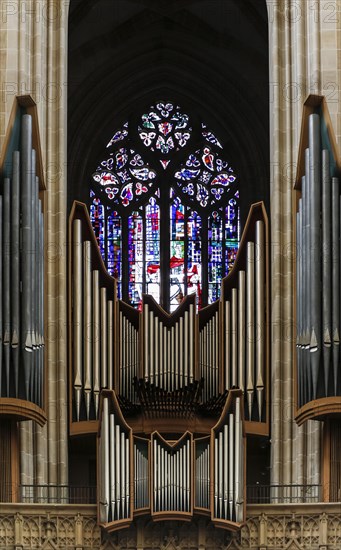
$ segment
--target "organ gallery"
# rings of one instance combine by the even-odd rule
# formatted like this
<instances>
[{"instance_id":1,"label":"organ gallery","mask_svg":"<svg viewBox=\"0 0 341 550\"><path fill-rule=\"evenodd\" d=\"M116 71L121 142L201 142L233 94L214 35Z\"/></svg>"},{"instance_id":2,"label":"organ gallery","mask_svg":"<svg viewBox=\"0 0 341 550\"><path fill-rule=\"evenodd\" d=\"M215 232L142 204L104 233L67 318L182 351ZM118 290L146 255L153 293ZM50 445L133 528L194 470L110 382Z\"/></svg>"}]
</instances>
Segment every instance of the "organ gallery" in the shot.
<instances>
[{"instance_id":1,"label":"organ gallery","mask_svg":"<svg viewBox=\"0 0 341 550\"><path fill-rule=\"evenodd\" d=\"M0 9L1 79L0 144L0 549L151 550L337 550L340 546L341 461L340 454L341 379L340 374L340 143L338 38L340 29L337 3L193 0L189 2L78 0L62 2L4 2Z\"/></svg>"}]
</instances>

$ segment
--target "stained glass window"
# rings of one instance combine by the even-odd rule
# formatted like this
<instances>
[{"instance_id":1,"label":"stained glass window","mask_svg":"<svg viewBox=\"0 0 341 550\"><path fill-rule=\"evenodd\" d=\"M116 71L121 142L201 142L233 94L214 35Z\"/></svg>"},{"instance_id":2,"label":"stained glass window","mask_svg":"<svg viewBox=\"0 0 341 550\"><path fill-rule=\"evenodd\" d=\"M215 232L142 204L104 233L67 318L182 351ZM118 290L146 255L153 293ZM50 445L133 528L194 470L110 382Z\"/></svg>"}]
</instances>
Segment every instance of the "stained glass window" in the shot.
<instances>
[{"instance_id":1,"label":"stained glass window","mask_svg":"<svg viewBox=\"0 0 341 550\"><path fill-rule=\"evenodd\" d=\"M218 299L222 279L232 268L238 248L240 236L239 201L239 181L227 159L222 143L204 122L199 123L189 110L169 101L158 101L119 125L109 140L102 159L93 174L90 195L90 215L100 250L109 272L117 279L119 296L137 308L141 307L143 293L150 294L169 311L174 311L185 294L196 293L198 309Z\"/></svg>"}]
</instances>

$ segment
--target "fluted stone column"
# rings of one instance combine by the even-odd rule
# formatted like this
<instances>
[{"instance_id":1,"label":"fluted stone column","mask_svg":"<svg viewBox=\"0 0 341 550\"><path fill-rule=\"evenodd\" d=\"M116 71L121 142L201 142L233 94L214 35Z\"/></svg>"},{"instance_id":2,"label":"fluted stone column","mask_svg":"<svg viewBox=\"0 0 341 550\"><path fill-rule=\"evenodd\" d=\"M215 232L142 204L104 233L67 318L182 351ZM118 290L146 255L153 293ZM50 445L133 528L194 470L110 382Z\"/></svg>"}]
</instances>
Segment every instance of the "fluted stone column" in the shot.
<instances>
[{"instance_id":1,"label":"fluted stone column","mask_svg":"<svg viewBox=\"0 0 341 550\"><path fill-rule=\"evenodd\" d=\"M46 326L46 339L47 355L46 366L48 423L43 429L24 423L21 428L21 479L35 483L67 484L67 396L66 281L66 228L67 224L66 197L67 93L67 34L68 2L49 0L13 0L0 2L0 46L1 66L0 139L2 143L15 95L30 94L37 104L40 133L47 190L45 220L47 230L45 247L47 303Z\"/></svg>"},{"instance_id":2,"label":"fluted stone column","mask_svg":"<svg viewBox=\"0 0 341 550\"><path fill-rule=\"evenodd\" d=\"M293 303L293 265L295 254L292 246L293 238L293 209L292 194L298 151L303 103L309 93L322 94L326 96L336 134L340 143L339 101L340 67L340 3L308 0L268 0L270 69L270 123L271 195L272 283L271 293L272 302L272 483L320 483L320 426L318 422L309 422L299 429L294 422L293 383L293 342L295 338Z\"/></svg>"}]
</instances>

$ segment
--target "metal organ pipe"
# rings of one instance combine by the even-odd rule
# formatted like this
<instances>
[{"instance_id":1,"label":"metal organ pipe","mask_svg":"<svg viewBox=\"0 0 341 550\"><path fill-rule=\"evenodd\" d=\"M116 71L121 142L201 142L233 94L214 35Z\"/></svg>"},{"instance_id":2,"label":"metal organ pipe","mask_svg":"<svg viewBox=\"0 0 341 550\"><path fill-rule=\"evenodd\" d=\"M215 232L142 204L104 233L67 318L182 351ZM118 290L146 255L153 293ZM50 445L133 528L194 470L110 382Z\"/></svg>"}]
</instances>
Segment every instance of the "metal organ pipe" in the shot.
<instances>
[{"instance_id":1,"label":"metal organ pipe","mask_svg":"<svg viewBox=\"0 0 341 550\"><path fill-rule=\"evenodd\" d=\"M82 244L81 221L77 218L73 223L73 298L74 323L73 326L74 358L74 384L76 411L76 417L79 421L80 413L82 386L82 328L83 324L82 313L82 295L83 291L82 286Z\"/></svg>"},{"instance_id":2,"label":"metal organ pipe","mask_svg":"<svg viewBox=\"0 0 341 550\"><path fill-rule=\"evenodd\" d=\"M252 416L252 412L254 392L254 363L255 353L254 317L255 313L254 276L255 261L254 252L254 243L248 241L247 246L247 271L246 275L247 281L247 306L246 310L247 316L247 335L246 354L247 376L246 384L248 407L249 419L251 420Z\"/></svg>"},{"instance_id":3,"label":"metal organ pipe","mask_svg":"<svg viewBox=\"0 0 341 550\"><path fill-rule=\"evenodd\" d=\"M131 435L122 424L116 411L109 402L109 397L104 397L103 401L101 419L100 444L99 448L100 450L100 501L101 523L109 523L115 521L126 520L131 518L131 492L130 479L131 475L130 471L131 457L130 451Z\"/></svg>"},{"instance_id":4,"label":"metal organ pipe","mask_svg":"<svg viewBox=\"0 0 341 550\"><path fill-rule=\"evenodd\" d=\"M42 313L44 293L43 288L44 280L42 275L44 246L43 235L43 216L40 211L39 190L39 179L36 175L36 155L32 147L32 116L24 114L21 118L21 128L20 151L14 151L11 155L11 166L6 165L6 170L12 177L5 177L1 183L0 252L0 343L1 348L0 359L0 397L25 399L41 407L43 403L43 357L40 349L44 345L43 338Z\"/></svg>"},{"instance_id":5,"label":"metal organ pipe","mask_svg":"<svg viewBox=\"0 0 341 550\"><path fill-rule=\"evenodd\" d=\"M321 276L320 237L321 186L320 165L320 131L319 116L314 114L309 117L309 177L311 189L311 221L310 225L311 265L311 327L310 344L313 398L317 398L317 387L320 357L321 353L321 316L320 312L321 308L320 282ZM339 239L339 232L337 235L337 242ZM339 204L339 199L337 202L337 209Z\"/></svg>"},{"instance_id":6,"label":"metal organ pipe","mask_svg":"<svg viewBox=\"0 0 341 550\"><path fill-rule=\"evenodd\" d=\"M331 184L329 158L329 154L328 150L323 150L322 153L322 247L322 277L323 299L323 356L324 370L325 394L328 395L328 384L330 367L331 351L331 311L332 307L331 294L331 271L331 218L330 214L331 208ZM299 296L302 296L300 291Z\"/></svg>"},{"instance_id":7,"label":"metal organ pipe","mask_svg":"<svg viewBox=\"0 0 341 550\"><path fill-rule=\"evenodd\" d=\"M333 348L333 390L335 395L337 395L338 376L340 348L340 280L340 200L339 179L332 177L332 246L333 254L332 277L333 300L332 301L332 326Z\"/></svg>"},{"instance_id":8,"label":"metal organ pipe","mask_svg":"<svg viewBox=\"0 0 341 550\"><path fill-rule=\"evenodd\" d=\"M265 304L265 247L264 222L260 220L256 222L255 250L256 248L255 267L255 284L256 288L255 292L256 310L256 369L256 381L258 410L258 420L262 421L262 412L264 396L265 356L265 312L264 308Z\"/></svg>"},{"instance_id":9,"label":"metal organ pipe","mask_svg":"<svg viewBox=\"0 0 341 550\"><path fill-rule=\"evenodd\" d=\"M305 174L302 178L301 197L297 214L296 227L296 241L300 251L298 255L296 267L297 307L297 325L298 329L297 350L298 401L299 407L315 399L337 395L339 384L338 375L340 355L340 191L338 178L331 178L331 162L328 150L322 150L321 144L319 115L313 113L309 118L309 147L305 152Z\"/></svg>"}]
</instances>

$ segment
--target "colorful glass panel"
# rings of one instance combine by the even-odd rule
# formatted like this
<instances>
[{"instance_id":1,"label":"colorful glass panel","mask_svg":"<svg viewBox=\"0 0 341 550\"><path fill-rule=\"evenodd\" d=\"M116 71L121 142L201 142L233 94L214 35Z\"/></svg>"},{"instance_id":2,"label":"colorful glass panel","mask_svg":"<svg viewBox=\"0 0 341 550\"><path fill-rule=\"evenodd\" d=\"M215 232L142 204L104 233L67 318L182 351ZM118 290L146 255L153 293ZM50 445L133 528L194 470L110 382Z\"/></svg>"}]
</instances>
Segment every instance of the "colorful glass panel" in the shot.
<instances>
[{"instance_id":1,"label":"colorful glass panel","mask_svg":"<svg viewBox=\"0 0 341 550\"><path fill-rule=\"evenodd\" d=\"M111 209L107 208L108 213L107 216L107 267L110 274L117 279L118 298L121 298L122 294L121 284L122 282L122 221L117 211L111 211Z\"/></svg>"},{"instance_id":2,"label":"colorful glass panel","mask_svg":"<svg viewBox=\"0 0 341 550\"><path fill-rule=\"evenodd\" d=\"M201 218L196 211L190 211L188 216L187 225L187 240L188 244L187 261L187 292L190 293L195 292L197 296L197 303L199 310L202 305L202 257L201 253L202 247L202 223Z\"/></svg>"},{"instance_id":3,"label":"colorful glass panel","mask_svg":"<svg viewBox=\"0 0 341 550\"><path fill-rule=\"evenodd\" d=\"M189 155L186 161L174 175L179 188L191 202L198 202L201 207L205 208L209 206L211 207L222 202L235 191L236 183L235 185L236 177L232 169L225 160L221 159L210 147L206 146Z\"/></svg>"},{"instance_id":4,"label":"colorful glass panel","mask_svg":"<svg viewBox=\"0 0 341 550\"><path fill-rule=\"evenodd\" d=\"M93 200L90 208L90 218L99 247L101 254L105 263L106 260L105 247L105 210L103 205L98 197L96 197L93 191L91 191Z\"/></svg>"},{"instance_id":5,"label":"colorful glass panel","mask_svg":"<svg viewBox=\"0 0 341 550\"><path fill-rule=\"evenodd\" d=\"M128 260L129 270L128 293L130 301L134 307L139 307L142 302L143 285L144 247L144 225L141 211L134 211L128 218Z\"/></svg>"},{"instance_id":6,"label":"colorful glass panel","mask_svg":"<svg viewBox=\"0 0 341 550\"><path fill-rule=\"evenodd\" d=\"M134 150L122 147L110 153L109 157L102 161L93 175L93 179L99 186L99 192L103 194L114 204L126 207L130 205L133 201L137 203L143 195L148 192L149 188L153 185L153 181L156 177L156 171L150 168L148 164L144 162L140 154Z\"/></svg>"},{"instance_id":7,"label":"colorful glass panel","mask_svg":"<svg viewBox=\"0 0 341 550\"><path fill-rule=\"evenodd\" d=\"M170 103L160 102L150 108L149 112L142 115L140 124L138 128L139 136L143 144L153 151L157 151L163 155L167 155L174 150L178 151L186 145L191 136L192 129L189 124L189 116L181 111L180 107Z\"/></svg>"},{"instance_id":8,"label":"colorful glass panel","mask_svg":"<svg viewBox=\"0 0 341 550\"><path fill-rule=\"evenodd\" d=\"M118 280L118 296L129 300L136 307L141 307L143 291L149 293L159 302L161 297L161 256L160 245L161 223L169 227L170 273L170 311L175 310L185 293L195 292L199 309L203 304L203 296L208 295L208 304L219 298L221 280L231 269L236 257L240 238L239 195L236 176L221 152L222 145L204 123L195 127L195 136L201 136L201 143L196 150L190 150L192 131L192 120L176 103L161 101L151 106L140 118L137 127L137 143L131 122L124 123L112 136L108 144L104 158L93 175L90 210L91 220L102 256L110 273ZM146 162L140 150L144 146L156 156L155 161ZM128 296L122 296L122 277L124 272L128 273ZM158 177L167 181L172 174L175 190L165 185L157 185ZM208 288L204 293L202 287L202 271L208 272ZM175 153L183 148L186 152L183 161L174 166L177 157ZM208 258L207 265L203 265L203 258ZM208 227L208 233L203 231L203 227ZM127 231L122 224L127 224Z\"/></svg>"},{"instance_id":9,"label":"colorful glass panel","mask_svg":"<svg viewBox=\"0 0 341 550\"><path fill-rule=\"evenodd\" d=\"M145 215L146 221L146 230L145 245L146 259L145 264L146 286L146 292L151 295L158 303L160 299L160 285L161 281L160 270L160 210L155 198L153 196L146 207L146 211Z\"/></svg>"},{"instance_id":10,"label":"colorful glass panel","mask_svg":"<svg viewBox=\"0 0 341 550\"><path fill-rule=\"evenodd\" d=\"M182 299L185 293L185 284L184 277L185 271L184 267L185 259L185 208L180 199L174 195L173 190L171 193L172 201L170 207L170 311L174 311L178 306Z\"/></svg>"},{"instance_id":11,"label":"colorful glass panel","mask_svg":"<svg viewBox=\"0 0 341 550\"><path fill-rule=\"evenodd\" d=\"M240 237L240 225L239 208L236 197L229 200L229 204L225 209L225 256L226 274L232 269L238 250L239 243Z\"/></svg>"},{"instance_id":12,"label":"colorful glass panel","mask_svg":"<svg viewBox=\"0 0 341 550\"><path fill-rule=\"evenodd\" d=\"M220 287L222 278L224 274L223 271L223 228L222 217L220 213L214 210L208 221L208 297L209 303L216 301L220 295Z\"/></svg>"}]
</instances>

